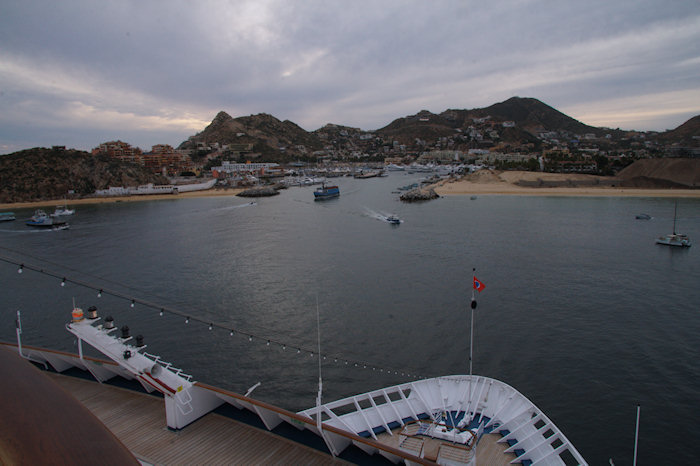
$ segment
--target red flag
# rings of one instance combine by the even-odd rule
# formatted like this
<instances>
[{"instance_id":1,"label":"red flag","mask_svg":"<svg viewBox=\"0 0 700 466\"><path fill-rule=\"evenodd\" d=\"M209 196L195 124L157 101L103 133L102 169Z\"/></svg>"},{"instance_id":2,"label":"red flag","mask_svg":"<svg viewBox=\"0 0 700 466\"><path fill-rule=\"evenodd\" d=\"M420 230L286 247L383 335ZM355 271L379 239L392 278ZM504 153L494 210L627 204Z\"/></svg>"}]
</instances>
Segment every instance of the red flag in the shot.
<instances>
[{"instance_id":1,"label":"red flag","mask_svg":"<svg viewBox=\"0 0 700 466\"><path fill-rule=\"evenodd\" d=\"M473 281L473 288L479 292L481 292L485 287L485 285L481 282L474 276Z\"/></svg>"}]
</instances>

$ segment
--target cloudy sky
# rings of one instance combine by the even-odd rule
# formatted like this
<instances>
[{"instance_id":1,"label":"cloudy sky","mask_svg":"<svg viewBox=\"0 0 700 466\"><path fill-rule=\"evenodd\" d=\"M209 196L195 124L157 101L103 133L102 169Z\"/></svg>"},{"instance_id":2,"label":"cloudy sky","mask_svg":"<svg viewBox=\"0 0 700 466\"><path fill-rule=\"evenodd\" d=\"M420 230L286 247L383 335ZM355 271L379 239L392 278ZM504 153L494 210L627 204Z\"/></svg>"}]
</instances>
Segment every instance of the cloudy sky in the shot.
<instances>
[{"instance_id":1,"label":"cloudy sky","mask_svg":"<svg viewBox=\"0 0 700 466\"><path fill-rule=\"evenodd\" d=\"M119 139L148 150L156 143L176 145L204 128L221 109L235 117L265 112L295 122L307 130L315 130L329 122L372 130L424 109L438 113L450 108L468 109L488 106L513 96L534 97L589 125L660 131L674 128L700 112L700 3L696 0L506 0L404 1L265 0L217 1L139 0L26 0L3 2L0 17L0 154L38 146L62 145L88 150L102 142Z\"/></svg>"}]
</instances>

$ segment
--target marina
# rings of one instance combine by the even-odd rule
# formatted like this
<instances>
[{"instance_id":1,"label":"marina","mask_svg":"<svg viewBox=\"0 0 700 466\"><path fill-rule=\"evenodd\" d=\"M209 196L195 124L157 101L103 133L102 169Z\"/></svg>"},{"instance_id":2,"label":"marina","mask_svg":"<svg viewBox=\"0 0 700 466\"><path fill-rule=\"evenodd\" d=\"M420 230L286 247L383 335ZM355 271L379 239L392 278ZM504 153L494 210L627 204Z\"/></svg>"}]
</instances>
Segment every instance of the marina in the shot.
<instances>
[{"instance_id":1,"label":"marina","mask_svg":"<svg viewBox=\"0 0 700 466\"><path fill-rule=\"evenodd\" d=\"M149 348L211 386L242 395L259 382L250 397L295 413L314 408L318 385L316 303L319 307L323 363L323 404L360 394L452 374L467 374L469 346L469 270L475 265L488 288L480 294L475 326L474 375L480 378L501 380L525 396L547 416L590 464L630 464L634 439L634 406L641 403L640 456L650 463L664 463L669 456L682 465L692 462L693 452L681 444L670 454L671 432L699 435L691 414L698 396L697 346L689 344L700 329L693 313L700 299L694 286L699 278L693 248L660 248L652 239L671 224L672 199L578 198L479 195L478 203L465 196L444 197L427 203L402 204L391 191L419 180L397 171L384 178L337 180L343 195L331 204L313 202L313 187L293 187L274 197L258 200L254 208L230 209L242 201L234 197L181 199L82 206L69 231L35 234L21 223L3 223L3 256L25 265L21 274L17 265L0 264L1 279L12 287L1 309L0 339L15 340L14 313L21 308L26 344L76 354L77 347L63 329L73 299L85 308L92 304L145 337ZM700 206L696 199L679 200L679 220L690 237L700 230ZM370 212L395 212L406 223L390 229ZM29 269L29 263L57 273L49 278ZM669 399L659 401L658 395L672 386L677 388ZM654 218L641 223L634 218L636 212L647 212ZM592 407L607 420L601 424L591 415ZM20 219L32 212L14 209ZM85 289L70 280L90 284ZM116 289L122 298L106 293Z\"/></svg>"}]
</instances>

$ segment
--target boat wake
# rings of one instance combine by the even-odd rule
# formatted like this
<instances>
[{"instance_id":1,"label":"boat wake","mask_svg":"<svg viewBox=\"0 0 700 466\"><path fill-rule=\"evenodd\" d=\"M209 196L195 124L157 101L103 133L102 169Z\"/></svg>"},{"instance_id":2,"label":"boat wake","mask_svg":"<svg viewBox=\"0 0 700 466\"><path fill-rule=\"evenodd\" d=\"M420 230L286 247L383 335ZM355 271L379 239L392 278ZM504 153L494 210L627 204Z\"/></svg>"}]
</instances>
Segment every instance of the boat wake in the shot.
<instances>
[{"instance_id":1,"label":"boat wake","mask_svg":"<svg viewBox=\"0 0 700 466\"><path fill-rule=\"evenodd\" d=\"M382 212L378 212L368 208L365 208L365 215L371 218L381 221L397 224L403 223L403 220L400 220L394 215ZM391 219L397 219L392 221Z\"/></svg>"},{"instance_id":2,"label":"boat wake","mask_svg":"<svg viewBox=\"0 0 700 466\"><path fill-rule=\"evenodd\" d=\"M253 201L248 203L237 205L222 207L217 210L228 210L242 208L254 206L258 205L256 204L258 203Z\"/></svg>"}]
</instances>

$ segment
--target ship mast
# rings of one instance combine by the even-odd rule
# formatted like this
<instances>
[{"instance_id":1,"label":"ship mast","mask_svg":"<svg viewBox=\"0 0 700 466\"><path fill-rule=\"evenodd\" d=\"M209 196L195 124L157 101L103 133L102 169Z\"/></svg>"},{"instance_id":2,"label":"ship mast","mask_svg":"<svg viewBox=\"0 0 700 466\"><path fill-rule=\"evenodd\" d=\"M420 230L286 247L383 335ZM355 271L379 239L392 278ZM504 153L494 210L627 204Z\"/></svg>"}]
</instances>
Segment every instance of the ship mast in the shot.
<instances>
[{"instance_id":1,"label":"ship mast","mask_svg":"<svg viewBox=\"0 0 700 466\"><path fill-rule=\"evenodd\" d=\"M676 225L677 207L677 202L675 202L674 205L674 213L673 230L673 234L676 235Z\"/></svg>"},{"instance_id":2,"label":"ship mast","mask_svg":"<svg viewBox=\"0 0 700 466\"><path fill-rule=\"evenodd\" d=\"M471 307L471 314L470 337L470 341L469 364L469 372L470 380L472 375L473 369L473 341L474 319L474 312L477 306L477 303L475 299L475 288L476 287L472 286ZM475 268L473 268L473 274L475 277Z\"/></svg>"}]
</instances>

